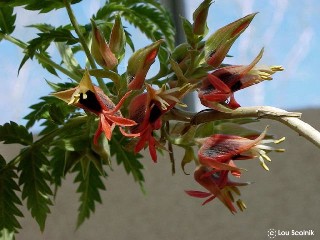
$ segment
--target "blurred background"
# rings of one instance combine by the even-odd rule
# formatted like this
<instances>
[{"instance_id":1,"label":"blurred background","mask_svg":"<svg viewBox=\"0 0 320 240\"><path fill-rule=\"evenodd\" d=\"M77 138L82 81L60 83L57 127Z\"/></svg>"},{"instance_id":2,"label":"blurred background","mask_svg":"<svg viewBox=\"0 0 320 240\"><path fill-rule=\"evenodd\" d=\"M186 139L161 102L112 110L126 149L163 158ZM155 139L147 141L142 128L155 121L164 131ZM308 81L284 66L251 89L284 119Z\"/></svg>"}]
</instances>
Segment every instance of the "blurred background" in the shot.
<instances>
[{"instance_id":1,"label":"blurred background","mask_svg":"<svg viewBox=\"0 0 320 240\"><path fill-rule=\"evenodd\" d=\"M269 239L267 234L269 229L284 230L316 230L316 236L305 237L305 239L319 239L320 231L320 198L319 187L320 175L318 170L320 166L319 149L285 127L273 122L263 121L253 127L260 130L267 124L271 125L271 132L279 137L287 136L287 140L283 145L287 153L271 155L273 162L269 164L270 172L265 172L256 161L247 162L242 166L250 170L243 178L256 183L242 189L242 198L247 204L248 210L234 216L227 211L219 201L213 201L205 206L201 206L202 201L185 195L184 190L203 190L193 182L192 174L194 166L187 166L191 176L184 175L178 167L176 175L171 177L169 159L165 156L155 165L148 156L142 161L145 165L146 187L146 195L140 192L138 185L134 184L131 177L126 175L121 167L115 166L106 183L107 190L102 198L103 204L98 206L94 215L79 229L75 231L78 197L71 177L66 180L64 186L58 194L55 205L48 220L45 232L41 235L35 223L25 211L26 219L22 219L23 229L16 239L182 239L201 239L205 238L218 239ZM260 65L282 65L286 71L274 74L274 80L266 82L236 93L236 97L241 106L268 105L303 112L303 119L319 130L320 104L320 83L318 74L320 50L320 2L316 0L300 1L290 0L216 0L209 10L208 25L211 33L217 29L250 13L259 12L249 27L236 42L229 53L234 58L229 58L227 63L249 64L262 47L266 49ZM45 79L55 82L67 80L61 73L61 80L43 71L36 61L28 61L18 75L17 69L23 57L22 51L8 42L0 41L0 72L2 80L0 91L0 125L11 120L24 124L23 118L29 111L28 107L42 96L49 94L51 90L44 83ZM41 22L46 22L56 26L67 24L68 18L63 9L46 15L17 8L16 29L13 36L28 42L37 32L24 26ZM87 23L93 14L105 1L84 1L73 6L80 23ZM137 49L150 43L139 31L124 23L135 37ZM185 1L184 14L192 22L192 13L201 1ZM12 146L5 148L1 145L0 151L8 160L17 149ZM126 69L127 55L119 69L122 74ZM58 55L54 48L50 48L52 55L58 59ZM155 62L154 71L149 74L156 73L157 67ZM291 237L277 236L283 240ZM177 152L177 167L180 159Z\"/></svg>"}]
</instances>

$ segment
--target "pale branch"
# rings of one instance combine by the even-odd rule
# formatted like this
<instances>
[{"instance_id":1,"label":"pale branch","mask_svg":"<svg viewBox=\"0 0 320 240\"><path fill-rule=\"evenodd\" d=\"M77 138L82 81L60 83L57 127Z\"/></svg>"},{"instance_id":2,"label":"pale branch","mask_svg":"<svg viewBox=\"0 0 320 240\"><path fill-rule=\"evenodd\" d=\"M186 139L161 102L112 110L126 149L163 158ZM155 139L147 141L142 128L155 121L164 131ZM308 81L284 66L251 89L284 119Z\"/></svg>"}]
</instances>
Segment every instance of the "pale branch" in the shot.
<instances>
[{"instance_id":1,"label":"pale branch","mask_svg":"<svg viewBox=\"0 0 320 240\"><path fill-rule=\"evenodd\" d=\"M257 106L253 107L241 107L237 109L226 112L221 112L214 110L210 109L201 111L198 113L194 113L188 112L178 109L172 109L165 117L166 120L177 120L181 121L188 122L193 125L197 125L199 124L217 120L233 119L240 118L248 118L248 117L260 119L270 119L278 121L286 125L299 134L315 145L320 148L320 132L308 124L303 121L299 119L301 117L301 113L295 112L288 112L284 110L278 108L267 106Z\"/></svg>"}]
</instances>

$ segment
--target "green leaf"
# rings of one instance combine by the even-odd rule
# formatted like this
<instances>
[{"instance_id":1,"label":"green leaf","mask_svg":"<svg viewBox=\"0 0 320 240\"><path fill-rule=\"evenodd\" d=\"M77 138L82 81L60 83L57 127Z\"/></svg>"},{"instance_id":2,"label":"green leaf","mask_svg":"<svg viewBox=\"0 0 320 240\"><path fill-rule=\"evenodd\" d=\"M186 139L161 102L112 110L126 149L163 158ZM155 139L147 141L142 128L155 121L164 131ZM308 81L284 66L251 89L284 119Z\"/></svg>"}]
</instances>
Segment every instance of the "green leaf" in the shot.
<instances>
[{"instance_id":1,"label":"green leaf","mask_svg":"<svg viewBox=\"0 0 320 240\"><path fill-rule=\"evenodd\" d=\"M70 71L78 75L78 76L82 76L83 75L80 71L80 67L81 68L79 64L74 56L72 49L64 42L57 42L56 45L62 58L63 63L67 68Z\"/></svg>"},{"instance_id":2,"label":"green leaf","mask_svg":"<svg viewBox=\"0 0 320 240\"><path fill-rule=\"evenodd\" d=\"M73 36L70 29L68 25L66 26L61 26L57 28L49 30L45 32L37 33L38 37L35 38L28 42L27 53L31 58L32 58L37 50L43 51L43 50L47 49L50 43L53 42L66 42L69 46L78 42L78 39Z\"/></svg>"},{"instance_id":3,"label":"green leaf","mask_svg":"<svg viewBox=\"0 0 320 240\"><path fill-rule=\"evenodd\" d=\"M53 147L50 151L50 156L52 156L50 162L51 173L52 179L52 183L54 184L55 188L54 192L54 196L56 196L57 191L58 187L60 187L62 183L62 180L65 176L66 155L67 150L57 147Z\"/></svg>"},{"instance_id":4,"label":"green leaf","mask_svg":"<svg viewBox=\"0 0 320 240\"><path fill-rule=\"evenodd\" d=\"M214 132L215 134L215 123L213 122L207 122L209 123L204 123L198 126L196 131L195 138L200 138L207 137L213 134Z\"/></svg>"},{"instance_id":5,"label":"green leaf","mask_svg":"<svg viewBox=\"0 0 320 240\"><path fill-rule=\"evenodd\" d=\"M65 6L63 2L65 1L61 0L40 0L42 1L34 0L0 0L0 7L5 6L14 6L12 7L18 6L22 6L26 9L29 10L40 11L40 13L46 13L53 10L61 8ZM71 4L75 4L80 2L83 0L70 0Z\"/></svg>"},{"instance_id":6,"label":"green leaf","mask_svg":"<svg viewBox=\"0 0 320 240\"><path fill-rule=\"evenodd\" d=\"M14 31L15 27L14 25L16 18L16 14L13 14L13 8L8 6L0 6L0 33L6 34L10 34Z\"/></svg>"},{"instance_id":7,"label":"green leaf","mask_svg":"<svg viewBox=\"0 0 320 240\"><path fill-rule=\"evenodd\" d=\"M181 163L181 167L183 171L186 175L191 175L185 171L185 165L189 163L195 159L195 156L194 151L192 147L184 147L185 151L185 153Z\"/></svg>"},{"instance_id":8,"label":"green leaf","mask_svg":"<svg viewBox=\"0 0 320 240\"><path fill-rule=\"evenodd\" d=\"M53 126L57 127L55 121L60 122L68 118L69 115L75 111L75 107L67 105L62 101L52 96L47 96L41 97L41 101L29 107L33 110L28 115L23 118L27 120L26 128L28 129L34 125L38 121L43 119L47 120L41 126ZM69 88L75 86L69 83L61 85L63 84L54 85L60 90ZM54 111L60 111L58 113Z\"/></svg>"},{"instance_id":9,"label":"green leaf","mask_svg":"<svg viewBox=\"0 0 320 240\"><path fill-rule=\"evenodd\" d=\"M11 123L5 123L4 125L0 125L0 141L2 141L6 144L17 143L23 145L31 145L33 142L33 138L32 133L29 133L27 129L23 126L16 123L12 121L9 122Z\"/></svg>"},{"instance_id":10,"label":"green leaf","mask_svg":"<svg viewBox=\"0 0 320 240\"><path fill-rule=\"evenodd\" d=\"M186 38L188 43L193 47L195 47L195 45L199 40L198 36L195 35L193 31L193 27L192 25L186 18L182 17L181 18L183 27Z\"/></svg>"},{"instance_id":11,"label":"green leaf","mask_svg":"<svg viewBox=\"0 0 320 240\"><path fill-rule=\"evenodd\" d=\"M36 58L41 66L50 73L58 77L59 77L54 67L53 67L49 64L41 59L37 54L36 57ZM45 52L41 52L41 56L42 55L48 59L50 59L51 58L49 54L48 53L44 51ZM22 66L18 69L20 70Z\"/></svg>"},{"instance_id":12,"label":"green leaf","mask_svg":"<svg viewBox=\"0 0 320 240\"><path fill-rule=\"evenodd\" d=\"M16 193L16 192L21 190L16 182L17 175L12 168L5 168L6 164L4 159L0 154L0 239L6 239L4 240L14 239L14 234L18 232L18 229L21 229L21 226L18 221L16 217L23 217L22 213L18 207L22 205L20 200Z\"/></svg>"},{"instance_id":13,"label":"green leaf","mask_svg":"<svg viewBox=\"0 0 320 240\"><path fill-rule=\"evenodd\" d=\"M45 227L45 223L47 216L50 212L49 206L53 204L50 198L53 194L47 182L51 182L51 178L48 172L49 162L46 157L46 153L41 145L40 147L31 147L24 150L20 156L20 162L18 168L20 172L19 185L22 186L22 200L27 199L27 208L31 213L32 217L36 220L39 225L41 231L43 231Z\"/></svg>"},{"instance_id":14,"label":"green leaf","mask_svg":"<svg viewBox=\"0 0 320 240\"><path fill-rule=\"evenodd\" d=\"M119 139L121 137L119 134L115 134L115 131L114 134L111 140L110 145L111 156L115 156L117 161L118 165L123 164L127 174L132 174L133 177L136 182L138 182L141 187L141 188L144 192L143 187L144 177L142 172L143 166L138 159L142 158L142 154L135 154L132 152L127 151L122 147L127 145L128 144L128 140L124 139L123 138L121 142Z\"/></svg>"},{"instance_id":15,"label":"green leaf","mask_svg":"<svg viewBox=\"0 0 320 240\"><path fill-rule=\"evenodd\" d=\"M78 214L77 227L79 227L84 221L90 217L90 213L93 213L95 210L95 202L102 203L102 202L99 190L105 190L105 186L101 178L100 172L97 169L93 163L88 160L89 162L86 169L83 169L81 164L79 163L75 166L74 171L78 173L74 181L79 184L77 191L80 195L80 205L78 210ZM86 174L83 172L86 171Z\"/></svg>"},{"instance_id":16,"label":"green leaf","mask_svg":"<svg viewBox=\"0 0 320 240\"><path fill-rule=\"evenodd\" d=\"M114 18L116 14L121 14L125 19L138 28L150 39L153 41L161 39L164 39L171 50L174 46L174 41L175 31L172 20L170 16L168 11L160 4L156 1L150 0L146 0L142 2L135 0L129 0L123 1L118 0L106 2L105 6L97 12L96 19L105 19L110 20Z\"/></svg>"},{"instance_id":17,"label":"green leaf","mask_svg":"<svg viewBox=\"0 0 320 240\"><path fill-rule=\"evenodd\" d=\"M73 36L71 32L72 28L70 28L70 25L62 26L55 28L48 24L39 24L35 25L31 25L28 27L33 27L43 32L37 34L39 36L29 41L27 46L25 50L25 55L22 60L18 69L18 73L26 62L34 57L36 53L42 55L46 58L51 58L49 54L46 51L52 42L64 42L69 45L77 43L78 39ZM36 56L37 60L42 66L46 70L54 75L58 76L55 69L50 65L42 60L37 54Z\"/></svg>"}]
</instances>

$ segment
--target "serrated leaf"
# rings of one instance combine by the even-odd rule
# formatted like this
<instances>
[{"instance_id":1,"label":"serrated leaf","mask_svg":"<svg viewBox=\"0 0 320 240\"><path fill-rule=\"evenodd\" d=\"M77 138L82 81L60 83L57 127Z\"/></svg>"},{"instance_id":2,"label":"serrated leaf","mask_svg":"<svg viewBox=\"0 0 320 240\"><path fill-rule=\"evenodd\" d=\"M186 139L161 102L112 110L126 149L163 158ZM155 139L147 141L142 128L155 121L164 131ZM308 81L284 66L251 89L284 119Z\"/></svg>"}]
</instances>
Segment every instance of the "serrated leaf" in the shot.
<instances>
[{"instance_id":1,"label":"serrated leaf","mask_svg":"<svg viewBox=\"0 0 320 240\"><path fill-rule=\"evenodd\" d=\"M16 217L23 217L22 213L18 207L22 205L20 200L15 191L20 191L20 189L16 182L17 175L12 168L3 168L7 165L4 159L0 154L0 239L6 239L4 240L14 239L14 234L18 232L21 227Z\"/></svg>"},{"instance_id":2,"label":"serrated leaf","mask_svg":"<svg viewBox=\"0 0 320 240\"><path fill-rule=\"evenodd\" d=\"M12 121L9 122L11 123L5 123L4 125L0 125L0 141L2 141L6 144L17 143L23 145L31 145L33 142L33 138L32 133L29 133L27 129L23 126L16 123Z\"/></svg>"},{"instance_id":3,"label":"serrated leaf","mask_svg":"<svg viewBox=\"0 0 320 240\"><path fill-rule=\"evenodd\" d=\"M62 183L62 179L63 179L65 175L66 155L66 150L58 147L53 147L50 151L50 156L52 156L50 162L51 173L52 179L52 183L53 183L55 187L54 192L54 196L56 196L57 190L61 185Z\"/></svg>"},{"instance_id":4,"label":"serrated leaf","mask_svg":"<svg viewBox=\"0 0 320 240\"><path fill-rule=\"evenodd\" d=\"M50 73L58 77L59 77L54 67L53 67L45 61L40 57L38 56L40 55L36 55L36 58L41 66ZM51 58L49 54L46 52L41 52L40 54L46 58L49 59Z\"/></svg>"},{"instance_id":5,"label":"serrated leaf","mask_svg":"<svg viewBox=\"0 0 320 240\"><path fill-rule=\"evenodd\" d=\"M65 115L62 109L59 107L55 105L50 105L49 110L49 114L51 118L55 123L60 125L64 123L65 117Z\"/></svg>"},{"instance_id":6,"label":"serrated leaf","mask_svg":"<svg viewBox=\"0 0 320 240\"><path fill-rule=\"evenodd\" d=\"M53 42L65 42L69 45L71 45L77 43L78 41L73 35L68 27L64 27L62 26L45 32L37 33L38 37L35 38L28 42L27 51L27 55L31 58L32 58L37 50L41 51L41 52L46 50L52 41Z\"/></svg>"},{"instance_id":7,"label":"serrated leaf","mask_svg":"<svg viewBox=\"0 0 320 240\"><path fill-rule=\"evenodd\" d=\"M51 178L48 172L49 162L45 155L44 147L31 147L24 150L20 156L20 162L18 167L19 173L20 171L19 185L22 186L22 199L27 201L27 208L31 213L32 217L36 220L39 226L41 231L44 231L45 223L47 216L50 212L49 206L53 204L50 198L53 194L47 182L51 182Z\"/></svg>"},{"instance_id":8,"label":"serrated leaf","mask_svg":"<svg viewBox=\"0 0 320 240\"><path fill-rule=\"evenodd\" d=\"M14 25L15 23L16 18L16 14L13 13L13 8L8 6L0 6L0 33L7 34L9 35L10 34L14 31L15 27Z\"/></svg>"},{"instance_id":9,"label":"serrated leaf","mask_svg":"<svg viewBox=\"0 0 320 240\"><path fill-rule=\"evenodd\" d=\"M119 135L114 134L112 138L111 139L110 146L111 156L115 156L118 165L123 164L127 174L132 174L133 177L136 182L138 182L144 192L143 187L144 177L142 172L143 166L138 159L143 157L142 156L141 154L135 154L132 152L127 151L122 147L127 144L124 142L127 140L122 140L121 144L118 139Z\"/></svg>"},{"instance_id":10,"label":"serrated leaf","mask_svg":"<svg viewBox=\"0 0 320 240\"><path fill-rule=\"evenodd\" d=\"M20 64L18 68L18 76L20 72L20 71L24 65L30 58L27 54L25 55L24 55L23 59L22 59Z\"/></svg>"},{"instance_id":11,"label":"serrated leaf","mask_svg":"<svg viewBox=\"0 0 320 240\"><path fill-rule=\"evenodd\" d=\"M32 110L28 115L23 118L27 120L26 128L28 129L33 126L36 122L40 120L44 119L48 120L41 125L46 125L53 124L52 126L58 127L53 122L49 112L51 106L55 106L55 108L59 108L60 113L62 113L64 117L59 117L60 120L65 119L71 114L75 111L75 108L66 104L62 101L52 96L45 96L40 98L42 100L41 101L35 104L30 106ZM68 83L70 84L59 84L55 86L59 88L59 90L66 89L75 85Z\"/></svg>"},{"instance_id":12,"label":"serrated leaf","mask_svg":"<svg viewBox=\"0 0 320 240\"><path fill-rule=\"evenodd\" d=\"M53 10L65 7L64 2L63 0L40 0L42 1L34 0L0 0L0 7L5 6L13 6L11 7L19 6L23 6L26 10L40 11L40 13L46 13ZM70 2L71 4L75 4L80 2L83 0L71 0Z\"/></svg>"},{"instance_id":13,"label":"serrated leaf","mask_svg":"<svg viewBox=\"0 0 320 240\"><path fill-rule=\"evenodd\" d=\"M89 162L86 175L84 173L80 163L76 165L74 171L78 172L74 182L79 183L79 188L78 186L77 192L81 194L80 197L80 205L78 210L78 214L77 227L79 227L85 220L89 218L91 213L95 212L95 202L102 203L102 202L99 190L105 190L105 186L102 180L101 181L101 176L99 172L93 163Z\"/></svg>"},{"instance_id":14,"label":"serrated leaf","mask_svg":"<svg viewBox=\"0 0 320 240\"><path fill-rule=\"evenodd\" d=\"M153 41L161 39L165 39L168 46L171 50L174 46L174 40L175 32L172 20L167 10L160 4L157 1L147 0L143 2L134 0L118 1L112 1L106 2L105 6L100 9L97 13L95 19L110 19L114 18L114 15L120 12L123 17L132 24L141 30L147 37Z\"/></svg>"}]
</instances>

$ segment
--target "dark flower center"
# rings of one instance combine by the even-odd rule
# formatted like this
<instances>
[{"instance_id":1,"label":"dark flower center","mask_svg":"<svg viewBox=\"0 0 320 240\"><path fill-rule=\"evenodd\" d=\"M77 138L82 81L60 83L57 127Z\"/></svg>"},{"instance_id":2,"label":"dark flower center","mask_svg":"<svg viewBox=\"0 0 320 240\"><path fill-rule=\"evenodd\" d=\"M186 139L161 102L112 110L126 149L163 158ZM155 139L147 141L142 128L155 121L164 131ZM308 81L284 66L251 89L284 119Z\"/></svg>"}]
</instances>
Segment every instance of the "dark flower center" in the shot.
<instances>
[{"instance_id":1,"label":"dark flower center","mask_svg":"<svg viewBox=\"0 0 320 240\"><path fill-rule=\"evenodd\" d=\"M156 105L154 105L151 110L149 120L150 123L154 123L162 114L162 112L160 108Z\"/></svg>"},{"instance_id":2,"label":"dark flower center","mask_svg":"<svg viewBox=\"0 0 320 240\"><path fill-rule=\"evenodd\" d=\"M232 92L234 92L240 90L240 89L242 86L242 85L241 81L237 81L231 88Z\"/></svg>"},{"instance_id":3,"label":"dark flower center","mask_svg":"<svg viewBox=\"0 0 320 240\"><path fill-rule=\"evenodd\" d=\"M101 112L102 110L101 106L97 99L95 94L91 91L90 90L86 92L86 98L83 98L83 93L80 93L80 98L79 102L89 110L95 112Z\"/></svg>"}]
</instances>

